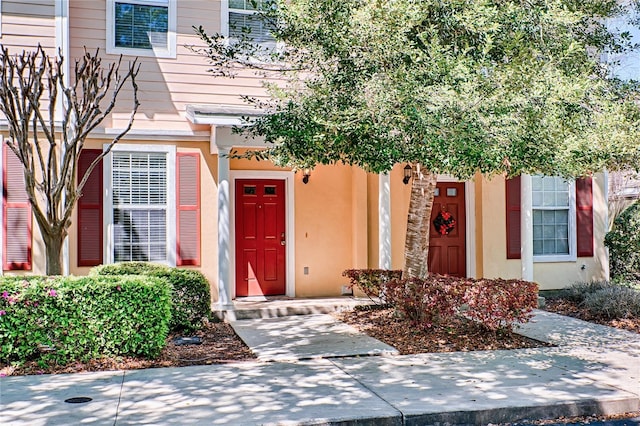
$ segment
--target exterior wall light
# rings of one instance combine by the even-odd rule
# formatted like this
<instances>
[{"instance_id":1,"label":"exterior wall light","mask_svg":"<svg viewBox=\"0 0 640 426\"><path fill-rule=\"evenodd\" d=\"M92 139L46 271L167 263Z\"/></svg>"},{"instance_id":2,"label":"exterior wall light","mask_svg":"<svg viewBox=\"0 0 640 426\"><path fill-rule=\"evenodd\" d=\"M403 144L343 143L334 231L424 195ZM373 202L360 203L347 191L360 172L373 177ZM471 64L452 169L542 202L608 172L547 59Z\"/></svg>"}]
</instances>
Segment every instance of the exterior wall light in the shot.
<instances>
[{"instance_id":1,"label":"exterior wall light","mask_svg":"<svg viewBox=\"0 0 640 426\"><path fill-rule=\"evenodd\" d=\"M303 178L302 180L304 184L307 184L309 182L311 171L310 169L304 169L303 174Z\"/></svg>"},{"instance_id":2,"label":"exterior wall light","mask_svg":"<svg viewBox=\"0 0 640 426\"><path fill-rule=\"evenodd\" d=\"M407 164L404 168L404 171L403 182L406 186L408 184L412 174L412 169L411 165Z\"/></svg>"}]
</instances>

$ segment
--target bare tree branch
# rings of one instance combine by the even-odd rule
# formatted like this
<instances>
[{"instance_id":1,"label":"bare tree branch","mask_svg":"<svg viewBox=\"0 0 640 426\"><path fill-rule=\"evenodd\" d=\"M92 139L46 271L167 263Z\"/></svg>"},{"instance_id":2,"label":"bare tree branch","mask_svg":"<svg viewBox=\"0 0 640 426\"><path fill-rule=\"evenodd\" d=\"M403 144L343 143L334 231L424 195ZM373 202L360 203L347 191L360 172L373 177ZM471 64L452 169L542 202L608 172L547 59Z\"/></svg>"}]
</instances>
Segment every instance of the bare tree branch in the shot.
<instances>
[{"instance_id":1,"label":"bare tree branch","mask_svg":"<svg viewBox=\"0 0 640 426\"><path fill-rule=\"evenodd\" d=\"M136 78L140 68L136 59L121 71L122 56L115 62L103 66L98 49L93 54L86 51L82 57L75 61L71 83L65 83L64 60L59 50L57 57L50 57L40 45L35 51L11 55L6 47L0 44L0 111L8 120L9 138L5 142L22 164L27 194L34 216L44 238L47 254L47 274L61 274L61 247L71 222L71 216L89 176L99 162L132 127L139 104ZM129 84L134 95L128 125L107 146L100 156L95 159L82 177L77 176L79 156L87 137L114 111L120 94ZM56 109L61 106L63 111L56 115Z\"/></svg>"}]
</instances>

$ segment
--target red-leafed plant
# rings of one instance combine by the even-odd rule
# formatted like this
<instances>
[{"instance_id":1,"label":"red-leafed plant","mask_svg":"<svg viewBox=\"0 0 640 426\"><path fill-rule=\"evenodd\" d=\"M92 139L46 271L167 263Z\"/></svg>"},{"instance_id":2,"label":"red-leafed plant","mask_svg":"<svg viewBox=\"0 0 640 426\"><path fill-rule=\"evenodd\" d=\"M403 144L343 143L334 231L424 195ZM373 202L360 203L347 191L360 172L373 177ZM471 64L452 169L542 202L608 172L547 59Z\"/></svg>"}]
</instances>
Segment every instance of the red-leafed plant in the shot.
<instances>
[{"instance_id":1,"label":"red-leafed plant","mask_svg":"<svg viewBox=\"0 0 640 426\"><path fill-rule=\"evenodd\" d=\"M465 301L468 307L464 314L469 318L479 322L491 330L505 329L511 331L516 323L523 323L528 321L532 315L532 311L537 305L537 297L538 287L536 283L514 279L510 280L496 279L482 279L474 282L467 289L465 296Z\"/></svg>"},{"instance_id":2,"label":"red-leafed plant","mask_svg":"<svg viewBox=\"0 0 640 426\"><path fill-rule=\"evenodd\" d=\"M534 283L520 280L458 278L430 273L425 279L414 278L402 279L402 272L376 269L352 269L344 271L343 275L350 279L350 287L356 286L377 303L378 298L387 304L393 306L396 311L411 321L419 328L428 328L436 326L447 326L456 317L462 315L467 318L478 322L491 331L501 330L512 331L515 325L529 320L533 309L537 306L538 285Z\"/></svg>"},{"instance_id":3,"label":"red-leafed plant","mask_svg":"<svg viewBox=\"0 0 640 426\"><path fill-rule=\"evenodd\" d=\"M429 328L447 324L459 311L468 284L467 280L431 274L425 280L414 278L404 280L398 279L392 280L386 283L386 301L404 316L413 322L416 327Z\"/></svg>"},{"instance_id":4,"label":"red-leafed plant","mask_svg":"<svg viewBox=\"0 0 640 426\"><path fill-rule=\"evenodd\" d=\"M342 275L350 279L349 289L356 287L377 304L386 303L384 290L386 283L393 279L400 279L402 276L402 270L369 269L351 269L343 271Z\"/></svg>"}]
</instances>

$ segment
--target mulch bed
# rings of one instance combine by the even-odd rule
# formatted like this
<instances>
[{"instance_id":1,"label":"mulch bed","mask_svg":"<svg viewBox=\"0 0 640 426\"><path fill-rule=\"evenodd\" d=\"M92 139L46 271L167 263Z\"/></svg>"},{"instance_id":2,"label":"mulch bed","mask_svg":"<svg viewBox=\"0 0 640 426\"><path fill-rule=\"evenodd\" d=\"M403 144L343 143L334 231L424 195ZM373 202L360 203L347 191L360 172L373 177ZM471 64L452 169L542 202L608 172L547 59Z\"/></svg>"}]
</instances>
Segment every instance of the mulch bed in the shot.
<instances>
[{"instance_id":1,"label":"mulch bed","mask_svg":"<svg viewBox=\"0 0 640 426\"><path fill-rule=\"evenodd\" d=\"M488 331L477 323L460 318L446 328L417 329L410 321L396 316L392 308L357 310L334 314L336 318L373 337L396 348L402 355L426 353L510 349L515 349L548 346L548 344L512 332L494 332Z\"/></svg>"},{"instance_id":2,"label":"mulch bed","mask_svg":"<svg viewBox=\"0 0 640 426\"><path fill-rule=\"evenodd\" d=\"M588 310L581 307L575 303L564 299L557 298L553 299L547 299L546 302L545 310L563 315L572 317L599 324L630 331L640 333L640 317L636 317L620 319L608 319L592 315Z\"/></svg>"},{"instance_id":3,"label":"mulch bed","mask_svg":"<svg viewBox=\"0 0 640 426\"><path fill-rule=\"evenodd\" d=\"M53 365L43 366L34 361L28 362L21 366L10 366L0 363L0 376L71 373L94 371L141 369L145 368L174 367L240 362L241 361L255 360L255 356L244 343L237 336L229 324L216 322L208 322L202 330L187 334L172 334L167 339L167 344L158 358L154 360L130 357L106 357L89 361L85 363L79 362L69 364L65 366ZM200 337L203 343L196 345L176 345L174 338L183 336Z\"/></svg>"},{"instance_id":4,"label":"mulch bed","mask_svg":"<svg viewBox=\"0 0 640 426\"><path fill-rule=\"evenodd\" d=\"M461 319L447 328L417 329L410 322L395 316L392 309L378 309L377 308L336 313L336 317L365 333L395 347L401 354L529 348L534 347L547 346L547 344L513 333L493 333L472 322ZM172 335L167 338L167 345L157 360L128 357L119 357L95 359L85 363L73 363L65 366L53 365L39 365L35 360L21 365L8 365L0 363L0 376L71 373L91 371L120 370L229 363L255 360L255 356L226 323L210 322L200 331L186 335ZM607 321L600 318L594 318L578 306L561 299L548 299L546 309L550 311L640 333L640 318ZM175 345L174 338L183 336L193 336L202 338L202 343L198 345Z\"/></svg>"}]
</instances>

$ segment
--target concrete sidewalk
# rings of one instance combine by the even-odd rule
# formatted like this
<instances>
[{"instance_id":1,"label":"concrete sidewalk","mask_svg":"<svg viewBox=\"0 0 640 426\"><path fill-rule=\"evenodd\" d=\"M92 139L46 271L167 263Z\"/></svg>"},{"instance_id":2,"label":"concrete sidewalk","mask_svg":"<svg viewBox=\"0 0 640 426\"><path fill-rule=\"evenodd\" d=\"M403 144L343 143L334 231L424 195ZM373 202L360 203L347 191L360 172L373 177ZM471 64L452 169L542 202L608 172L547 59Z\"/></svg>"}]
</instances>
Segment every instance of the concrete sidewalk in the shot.
<instances>
[{"instance_id":1,"label":"concrete sidewalk","mask_svg":"<svg viewBox=\"0 0 640 426\"><path fill-rule=\"evenodd\" d=\"M604 327L537 310L534 320L522 328L522 334L554 343L558 347L507 351L494 351L406 356L345 356L372 349L361 341L362 347L349 351L352 341L342 335L341 326L327 318L283 318L282 322L234 323L235 328L256 329L256 336L268 334L268 328L273 336L264 338L263 344L277 335L289 361L295 358L296 348L301 348L300 357L313 359L289 362L257 362L180 368L106 372L70 375L11 377L0 378L0 424L19 425L124 424L383 424L489 424L599 413L608 414L639 410L640 392L640 335ZM313 347L342 357L319 359L308 355ZM93 401L83 404L64 403L65 398L88 396ZM322 330L305 335L304 325L313 328L323 323ZM298 345L303 334L308 341ZM339 335L330 339L331 329ZM348 346L334 348L328 345Z\"/></svg>"}]
</instances>

